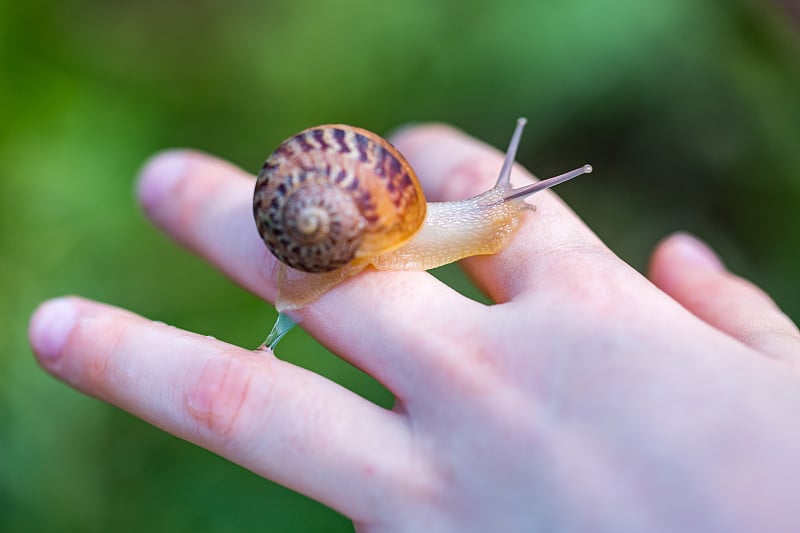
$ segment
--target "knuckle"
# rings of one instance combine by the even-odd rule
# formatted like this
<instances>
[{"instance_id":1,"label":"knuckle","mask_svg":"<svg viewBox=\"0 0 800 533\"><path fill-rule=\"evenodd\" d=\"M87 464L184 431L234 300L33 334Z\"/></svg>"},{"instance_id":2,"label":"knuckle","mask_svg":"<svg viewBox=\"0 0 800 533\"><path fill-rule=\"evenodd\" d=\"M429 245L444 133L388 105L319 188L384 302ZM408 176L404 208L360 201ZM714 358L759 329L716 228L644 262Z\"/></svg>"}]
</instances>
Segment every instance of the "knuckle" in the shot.
<instances>
[{"instance_id":1,"label":"knuckle","mask_svg":"<svg viewBox=\"0 0 800 533\"><path fill-rule=\"evenodd\" d=\"M794 324L786 322L775 322L765 321L762 323L756 323L750 324L748 328L740 333L739 337L741 341L762 351L776 356L780 358L792 358L796 357L800 346L800 334Z\"/></svg>"},{"instance_id":2,"label":"knuckle","mask_svg":"<svg viewBox=\"0 0 800 533\"><path fill-rule=\"evenodd\" d=\"M454 395L472 399L489 397L491 393L507 381L507 369L504 363L497 355L497 351L492 349L483 339L465 338L453 341L449 340L441 340L434 345L430 353L449 354L445 357L435 357L436 362L431 366L431 377L438 382L438 386L446 386ZM411 404L409 408L416 409L415 405Z\"/></svg>"},{"instance_id":3,"label":"knuckle","mask_svg":"<svg viewBox=\"0 0 800 533\"><path fill-rule=\"evenodd\" d=\"M451 498L453 487L459 482L455 472L449 463L442 461L434 463L434 459L428 459L424 467L418 467L414 469L414 475L406 476L402 479L397 480L397 486L402 487L403 497L409 499L411 504L416 508L425 509L439 509L446 506Z\"/></svg>"},{"instance_id":4,"label":"knuckle","mask_svg":"<svg viewBox=\"0 0 800 533\"><path fill-rule=\"evenodd\" d=\"M100 352L94 354L87 362L85 369L88 384L94 389L105 389L109 387L114 380L112 375L109 354Z\"/></svg>"},{"instance_id":5,"label":"knuckle","mask_svg":"<svg viewBox=\"0 0 800 533\"><path fill-rule=\"evenodd\" d=\"M252 386L254 372L251 363L244 358L225 353L209 358L189 387L185 401L186 410L201 437L209 437L213 440L233 441L244 440L255 430L255 422L253 414L257 411L254 404L262 404L264 399L256 397L257 390L267 390Z\"/></svg>"},{"instance_id":6,"label":"knuckle","mask_svg":"<svg viewBox=\"0 0 800 533\"><path fill-rule=\"evenodd\" d=\"M80 372L73 376L73 381L77 380L80 387L86 389L89 393L105 397L124 385L125 374L120 370L125 367L124 357L125 329L115 315L104 315L85 319L80 322L72 338L73 346L83 347L95 344L99 341L98 349L81 349Z\"/></svg>"},{"instance_id":7,"label":"knuckle","mask_svg":"<svg viewBox=\"0 0 800 533\"><path fill-rule=\"evenodd\" d=\"M774 354L780 358L796 357L800 346L800 337L793 323L780 315L769 317L751 317L735 336L747 345L751 346L764 353Z\"/></svg>"}]
</instances>

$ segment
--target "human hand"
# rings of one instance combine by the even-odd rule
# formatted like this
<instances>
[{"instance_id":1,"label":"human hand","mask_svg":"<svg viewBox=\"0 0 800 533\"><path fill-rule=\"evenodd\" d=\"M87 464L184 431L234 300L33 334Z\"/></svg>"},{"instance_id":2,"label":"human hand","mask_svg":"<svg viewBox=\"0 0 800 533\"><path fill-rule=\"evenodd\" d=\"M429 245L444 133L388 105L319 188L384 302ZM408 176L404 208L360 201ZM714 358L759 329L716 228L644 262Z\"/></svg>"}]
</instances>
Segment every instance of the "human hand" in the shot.
<instances>
[{"instance_id":1,"label":"human hand","mask_svg":"<svg viewBox=\"0 0 800 533\"><path fill-rule=\"evenodd\" d=\"M678 530L796 530L800 524L800 423L800 333L763 292L729 273L705 246L683 234L665 240L653 255L649 281L621 261L549 191L534 197L539 211L527 215L511 242L501 253L461 261L468 274L499 305L487 306L468 300L424 272L363 272L297 312L303 327L327 347L382 382L398 399L393 411L384 410L320 376L280 360L267 351L251 351L145 319L119 309L73 297L44 303L31 320L30 340L43 367L70 385L129 411L162 428L341 511L363 531ZM252 177L225 163L194 152L172 152L152 160L141 178L139 192L144 209L158 226L265 300L274 300L276 264L255 231L251 215ZM418 172L430 200L465 198L492 186L502 155L446 126L427 126L403 131L394 141ZM519 185L531 177L518 168L513 179Z\"/></svg>"}]
</instances>

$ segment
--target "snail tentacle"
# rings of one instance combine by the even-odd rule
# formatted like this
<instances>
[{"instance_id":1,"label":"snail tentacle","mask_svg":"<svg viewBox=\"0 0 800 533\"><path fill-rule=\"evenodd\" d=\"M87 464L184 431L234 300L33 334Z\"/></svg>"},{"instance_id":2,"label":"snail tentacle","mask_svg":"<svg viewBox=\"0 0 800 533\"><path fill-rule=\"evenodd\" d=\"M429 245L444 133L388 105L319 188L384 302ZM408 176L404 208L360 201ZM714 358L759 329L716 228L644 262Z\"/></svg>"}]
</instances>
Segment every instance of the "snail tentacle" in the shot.
<instances>
[{"instance_id":1,"label":"snail tentacle","mask_svg":"<svg viewBox=\"0 0 800 533\"><path fill-rule=\"evenodd\" d=\"M515 161L523 130L527 122L526 118L520 117L517 121L516 126L507 150L503 165L499 174L495 187L504 189L510 187L510 177L512 168Z\"/></svg>"},{"instance_id":2,"label":"snail tentacle","mask_svg":"<svg viewBox=\"0 0 800 533\"><path fill-rule=\"evenodd\" d=\"M505 201L524 198L529 196L535 193L552 187L584 174L591 173L593 169L591 165L587 164L581 167L562 174L539 182L515 189L512 189L504 198Z\"/></svg>"}]
</instances>

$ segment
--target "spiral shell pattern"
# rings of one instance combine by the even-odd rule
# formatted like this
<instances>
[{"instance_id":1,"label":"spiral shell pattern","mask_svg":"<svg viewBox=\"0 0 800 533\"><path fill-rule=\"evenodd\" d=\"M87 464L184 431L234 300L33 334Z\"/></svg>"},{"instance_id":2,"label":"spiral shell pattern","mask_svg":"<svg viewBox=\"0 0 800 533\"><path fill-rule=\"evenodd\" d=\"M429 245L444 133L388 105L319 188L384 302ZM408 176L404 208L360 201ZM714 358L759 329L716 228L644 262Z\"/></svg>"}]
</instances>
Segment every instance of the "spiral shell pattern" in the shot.
<instances>
[{"instance_id":1,"label":"spiral shell pattern","mask_svg":"<svg viewBox=\"0 0 800 533\"><path fill-rule=\"evenodd\" d=\"M403 156L389 143L375 134L359 128L341 125L329 125L308 129L286 140L270 155L258 176L255 189L253 207L256 224L262 239L278 259L293 268L307 272L329 272L355 260L364 260L399 247L410 239L419 229L424 221L426 209L424 196L415 174Z\"/></svg>"}]
</instances>

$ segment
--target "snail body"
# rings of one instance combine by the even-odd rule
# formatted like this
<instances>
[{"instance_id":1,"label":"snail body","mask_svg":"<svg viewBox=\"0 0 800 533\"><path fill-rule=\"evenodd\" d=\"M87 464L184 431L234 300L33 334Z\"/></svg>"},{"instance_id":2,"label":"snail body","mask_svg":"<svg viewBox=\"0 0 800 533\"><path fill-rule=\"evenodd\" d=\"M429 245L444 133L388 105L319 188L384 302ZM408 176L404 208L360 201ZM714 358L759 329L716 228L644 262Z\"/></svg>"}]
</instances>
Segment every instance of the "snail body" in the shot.
<instances>
[{"instance_id":1,"label":"snail body","mask_svg":"<svg viewBox=\"0 0 800 533\"><path fill-rule=\"evenodd\" d=\"M304 130L283 142L268 158L257 178L253 208L257 228L266 245L279 260L277 309L282 312L303 306L318 298L334 286L370 265L379 270L427 270L473 255L492 254L501 250L520 222L522 212L531 207L523 201L527 196L592 170L588 165L548 180L517 189L510 188L510 173L525 120L519 119L500 176L492 189L470 199L450 202L427 202L414 171L400 152L380 136L360 128L341 125L324 125Z\"/></svg>"}]
</instances>

